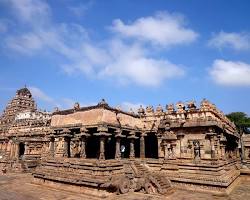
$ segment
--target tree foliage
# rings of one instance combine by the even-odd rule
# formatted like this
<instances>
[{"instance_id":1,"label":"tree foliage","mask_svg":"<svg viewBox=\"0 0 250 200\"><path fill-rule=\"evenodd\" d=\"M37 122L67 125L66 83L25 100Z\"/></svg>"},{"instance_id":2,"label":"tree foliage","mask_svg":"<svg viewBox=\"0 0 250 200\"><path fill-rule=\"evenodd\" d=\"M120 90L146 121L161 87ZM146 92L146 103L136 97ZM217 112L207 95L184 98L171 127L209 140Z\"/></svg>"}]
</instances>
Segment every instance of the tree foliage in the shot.
<instances>
[{"instance_id":1,"label":"tree foliage","mask_svg":"<svg viewBox=\"0 0 250 200\"><path fill-rule=\"evenodd\" d=\"M226 115L231 121L235 123L235 124L239 130L243 130L249 132L250 124L250 117L248 117L246 113L242 112L233 112L231 113L227 115Z\"/></svg>"}]
</instances>

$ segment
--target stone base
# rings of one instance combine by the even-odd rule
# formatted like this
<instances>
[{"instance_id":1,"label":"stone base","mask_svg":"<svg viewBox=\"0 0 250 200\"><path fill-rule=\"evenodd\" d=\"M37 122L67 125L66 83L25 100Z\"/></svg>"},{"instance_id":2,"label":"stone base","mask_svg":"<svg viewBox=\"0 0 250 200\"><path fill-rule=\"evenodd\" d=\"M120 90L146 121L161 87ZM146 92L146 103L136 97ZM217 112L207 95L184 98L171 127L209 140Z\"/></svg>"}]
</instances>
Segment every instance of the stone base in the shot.
<instances>
[{"instance_id":1,"label":"stone base","mask_svg":"<svg viewBox=\"0 0 250 200\"><path fill-rule=\"evenodd\" d=\"M89 195L89 196L105 198L111 196L113 193L108 192L104 190L97 189L97 188L82 186L71 184L69 184L53 180L50 180L38 178L33 178L33 179L32 183L40 185L45 185L45 186L61 190L70 191L79 193Z\"/></svg>"},{"instance_id":2,"label":"stone base","mask_svg":"<svg viewBox=\"0 0 250 200\"><path fill-rule=\"evenodd\" d=\"M201 160L198 162L194 162L186 160L185 161L179 160L168 160L159 162L157 168L157 160L153 161L148 161L146 164L153 170L159 169L159 173L162 173L162 175L167 177L170 179L173 186L179 189L183 189L195 191L205 192L209 192L217 194L228 194L232 189L237 182L240 175L240 171L238 168L238 160L224 161L218 161Z\"/></svg>"}]
</instances>

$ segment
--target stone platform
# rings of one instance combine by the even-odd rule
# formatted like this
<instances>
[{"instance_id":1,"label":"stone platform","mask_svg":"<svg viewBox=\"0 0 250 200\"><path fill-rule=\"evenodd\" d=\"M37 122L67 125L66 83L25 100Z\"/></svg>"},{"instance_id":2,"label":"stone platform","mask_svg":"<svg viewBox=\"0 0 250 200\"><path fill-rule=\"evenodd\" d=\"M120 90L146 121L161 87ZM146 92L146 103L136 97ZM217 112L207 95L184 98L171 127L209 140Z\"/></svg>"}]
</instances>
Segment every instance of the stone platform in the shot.
<instances>
[{"instance_id":1,"label":"stone platform","mask_svg":"<svg viewBox=\"0 0 250 200\"><path fill-rule=\"evenodd\" d=\"M86 199L91 200L97 200L104 199L106 198L99 198L77 193L43 186L34 184L31 183L33 178L31 174L26 173L12 174L0 175L0 200L57 200L63 199L66 200L82 200ZM185 200L189 199L196 200L241 200L250 199L250 180L245 178L239 178L241 179L237 186L233 190L229 195L217 195L209 193L192 192L185 190L176 190L171 194L167 196L157 195L150 195L139 193L130 193L122 195L113 195L105 199L113 200L177 200Z\"/></svg>"}]
</instances>

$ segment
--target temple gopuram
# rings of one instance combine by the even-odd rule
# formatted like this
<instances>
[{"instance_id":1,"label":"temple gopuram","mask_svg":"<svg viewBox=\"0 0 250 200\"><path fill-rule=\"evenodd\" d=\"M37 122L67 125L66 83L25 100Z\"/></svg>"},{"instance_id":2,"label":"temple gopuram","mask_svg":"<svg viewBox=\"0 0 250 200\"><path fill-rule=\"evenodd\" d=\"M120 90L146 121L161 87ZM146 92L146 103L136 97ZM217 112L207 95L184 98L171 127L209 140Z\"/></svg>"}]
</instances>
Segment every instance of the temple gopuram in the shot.
<instances>
[{"instance_id":1,"label":"temple gopuram","mask_svg":"<svg viewBox=\"0 0 250 200\"><path fill-rule=\"evenodd\" d=\"M15 96L7 106L0 118L0 169L9 172L31 172L34 178L33 183L80 192L101 197L106 197L114 193L121 194L132 192L154 193L163 195L167 195L176 188L197 191L218 193L220 194L229 193L237 182L239 177L248 175L250 163L250 137L240 135L237 130L235 124L228 119L216 106L204 98L198 107L194 101L166 105L166 110L160 105L154 109L152 106L140 107L136 113L123 111L118 108L110 107L104 99L94 106L82 107L76 102L74 107L66 110L56 110L52 113L38 110L30 92L26 87L17 91Z\"/></svg>"}]
</instances>

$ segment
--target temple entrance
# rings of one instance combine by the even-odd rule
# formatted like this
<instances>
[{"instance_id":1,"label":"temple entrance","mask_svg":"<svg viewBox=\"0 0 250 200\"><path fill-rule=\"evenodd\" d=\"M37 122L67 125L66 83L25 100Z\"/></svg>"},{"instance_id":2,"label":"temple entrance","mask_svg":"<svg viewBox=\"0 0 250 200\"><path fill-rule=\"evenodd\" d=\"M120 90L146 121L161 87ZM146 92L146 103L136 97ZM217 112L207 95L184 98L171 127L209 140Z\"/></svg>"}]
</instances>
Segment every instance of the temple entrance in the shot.
<instances>
[{"instance_id":1,"label":"temple entrance","mask_svg":"<svg viewBox=\"0 0 250 200\"><path fill-rule=\"evenodd\" d=\"M106 142L105 143L105 159L114 159L115 157L116 145L116 141L114 135L110 136L112 137L107 138Z\"/></svg>"},{"instance_id":2,"label":"temple entrance","mask_svg":"<svg viewBox=\"0 0 250 200\"><path fill-rule=\"evenodd\" d=\"M151 133L148 133L146 137L145 135L145 157L148 158L158 158L158 141L156 135Z\"/></svg>"},{"instance_id":3,"label":"temple entrance","mask_svg":"<svg viewBox=\"0 0 250 200\"><path fill-rule=\"evenodd\" d=\"M120 145L121 149L121 158L129 158L130 150L130 140L127 138L122 138L121 141Z\"/></svg>"},{"instance_id":4,"label":"temple entrance","mask_svg":"<svg viewBox=\"0 0 250 200\"><path fill-rule=\"evenodd\" d=\"M21 142L20 144L19 142L19 158L23 157L25 150L25 144Z\"/></svg>"},{"instance_id":5,"label":"temple entrance","mask_svg":"<svg viewBox=\"0 0 250 200\"><path fill-rule=\"evenodd\" d=\"M87 138L86 147L86 158L93 158L97 159L99 158L100 150L100 142L99 137L93 136L91 136Z\"/></svg>"}]
</instances>

